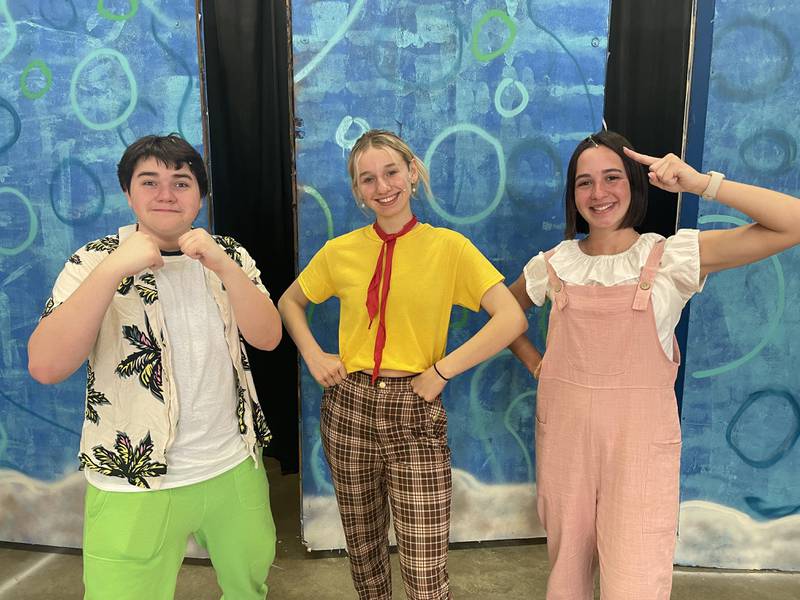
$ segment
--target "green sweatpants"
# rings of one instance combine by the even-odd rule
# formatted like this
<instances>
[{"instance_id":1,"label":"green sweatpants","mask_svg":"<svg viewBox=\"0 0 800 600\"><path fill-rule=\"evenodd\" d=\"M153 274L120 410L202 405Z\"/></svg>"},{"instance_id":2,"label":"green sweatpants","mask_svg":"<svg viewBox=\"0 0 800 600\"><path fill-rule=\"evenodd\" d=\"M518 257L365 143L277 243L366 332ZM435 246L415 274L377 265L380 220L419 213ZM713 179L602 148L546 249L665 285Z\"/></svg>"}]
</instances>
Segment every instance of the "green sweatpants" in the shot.
<instances>
[{"instance_id":1,"label":"green sweatpants","mask_svg":"<svg viewBox=\"0 0 800 600\"><path fill-rule=\"evenodd\" d=\"M256 466L249 457L236 467L207 481L171 489L140 492L105 492L88 484L86 493L83 552L85 600L171 600L174 595L176 580L190 533L208 552L223 593L222 600L263 600L267 594L266 578L275 555L275 527L270 508L268 483L263 465Z\"/></svg>"}]
</instances>

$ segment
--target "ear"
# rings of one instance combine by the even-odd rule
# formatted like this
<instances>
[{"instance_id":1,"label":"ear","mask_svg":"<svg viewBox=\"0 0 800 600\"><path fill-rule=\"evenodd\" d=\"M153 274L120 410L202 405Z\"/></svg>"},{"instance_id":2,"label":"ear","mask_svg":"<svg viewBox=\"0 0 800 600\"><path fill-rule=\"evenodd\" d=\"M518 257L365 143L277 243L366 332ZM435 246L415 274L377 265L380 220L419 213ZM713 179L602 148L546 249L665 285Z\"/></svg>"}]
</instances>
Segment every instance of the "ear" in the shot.
<instances>
[{"instance_id":1,"label":"ear","mask_svg":"<svg viewBox=\"0 0 800 600\"><path fill-rule=\"evenodd\" d=\"M130 193L131 192L127 191L125 192L124 193L125 197L130 208L133 210L133 206L131 198Z\"/></svg>"},{"instance_id":2,"label":"ear","mask_svg":"<svg viewBox=\"0 0 800 600\"><path fill-rule=\"evenodd\" d=\"M412 183L417 183L419 179L419 172L417 166L417 158L413 158L409 165L409 178Z\"/></svg>"}]
</instances>

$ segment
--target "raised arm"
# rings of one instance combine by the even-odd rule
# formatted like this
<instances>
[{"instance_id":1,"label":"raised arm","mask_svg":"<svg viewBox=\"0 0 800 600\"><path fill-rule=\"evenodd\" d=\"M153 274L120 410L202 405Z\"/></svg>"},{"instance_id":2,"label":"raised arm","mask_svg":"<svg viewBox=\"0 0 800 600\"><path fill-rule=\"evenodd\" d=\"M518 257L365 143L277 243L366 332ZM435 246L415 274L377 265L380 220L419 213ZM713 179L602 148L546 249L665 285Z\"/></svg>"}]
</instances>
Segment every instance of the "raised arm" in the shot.
<instances>
[{"instance_id":1,"label":"raised arm","mask_svg":"<svg viewBox=\"0 0 800 600\"><path fill-rule=\"evenodd\" d=\"M147 234L136 232L98 264L72 294L48 316L43 318L35 329L28 342L29 372L36 381L45 384L57 383L69 377L85 362L94 345L105 314L122 279L148 268L157 268L163 264L158 246Z\"/></svg>"},{"instance_id":2,"label":"raised arm","mask_svg":"<svg viewBox=\"0 0 800 600\"><path fill-rule=\"evenodd\" d=\"M701 271L701 278L709 273L752 263L775 254L800 243L800 202L797 198L761 187L726 180L722 181L715 195L716 201L742 212L756 222L726 230L702 231L699 236ZM626 148L626 155L648 167L650 181L653 185L671 192L688 192L700 195L706 190L711 179L710 175L699 173L672 153L658 158L634 152Z\"/></svg>"},{"instance_id":3,"label":"raised arm","mask_svg":"<svg viewBox=\"0 0 800 600\"><path fill-rule=\"evenodd\" d=\"M316 381L325 387L338 384L347 377L347 372L339 356L324 352L315 339L308 325L305 309L309 302L296 279L278 300L278 308L286 328Z\"/></svg>"},{"instance_id":4,"label":"raised arm","mask_svg":"<svg viewBox=\"0 0 800 600\"><path fill-rule=\"evenodd\" d=\"M513 341L508 347L511 351L523 364L532 375L537 378L541 367L542 355L533 344L528 337L527 332L523 332L520 336ZM509 288L511 293L523 311L526 311L531 308L533 304L526 290L524 274L520 276Z\"/></svg>"},{"instance_id":5,"label":"raised arm","mask_svg":"<svg viewBox=\"0 0 800 600\"><path fill-rule=\"evenodd\" d=\"M492 356L504 348L527 329L527 321L517 302L503 283L497 283L486 291L481 300L481 307L491 316L486 324L468 340L436 363L411 381L414 392L430 402L441 393L446 383L440 374L449 379L474 366Z\"/></svg>"}]
</instances>

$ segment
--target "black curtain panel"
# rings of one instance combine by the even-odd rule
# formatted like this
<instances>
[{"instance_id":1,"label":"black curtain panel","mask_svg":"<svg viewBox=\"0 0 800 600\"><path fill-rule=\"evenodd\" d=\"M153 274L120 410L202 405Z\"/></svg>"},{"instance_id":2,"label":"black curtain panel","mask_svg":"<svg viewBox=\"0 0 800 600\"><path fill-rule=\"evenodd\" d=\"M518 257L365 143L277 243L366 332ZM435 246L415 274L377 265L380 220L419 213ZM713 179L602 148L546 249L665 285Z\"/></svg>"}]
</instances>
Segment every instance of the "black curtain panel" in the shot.
<instances>
[{"instance_id":1,"label":"black curtain panel","mask_svg":"<svg viewBox=\"0 0 800 600\"><path fill-rule=\"evenodd\" d=\"M611 6L608 65L604 114L608 128L624 134L640 152L660 156L670 152L681 155L687 92L687 82L693 0L613 0ZM648 213L640 231L652 231L667 236L675 232L677 209L677 195L650 187Z\"/></svg>"},{"instance_id":2,"label":"black curtain panel","mask_svg":"<svg viewBox=\"0 0 800 600\"><path fill-rule=\"evenodd\" d=\"M687 102L687 81L689 69L693 0L612 0L604 116L608 127L625 135L640 152L660 157L669 152L681 156ZM648 213L639 231L652 231L668 236L675 232L678 212L677 195L650 186ZM686 307L675 333L682 352L686 346L690 306ZM682 407L683 383L686 369L682 361L675 386L679 412ZM714 0L700 0L705 6Z\"/></svg>"},{"instance_id":3,"label":"black curtain panel","mask_svg":"<svg viewBox=\"0 0 800 600\"><path fill-rule=\"evenodd\" d=\"M264 282L275 302L294 279L295 250L293 209L292 160L293 142L290 132L290 68L288 10L283 0L201 0L201 11L208 119L209 153L213 192L212 201L215 233L233 236L245 246L257 261ZM284 341L272 353L247 348L261 404L273 434L273 442L265 453L278 459L284 472L297 472L299 467L298 398L297 356L291 341L284 331Z\"/></svg>"}]
</instances>

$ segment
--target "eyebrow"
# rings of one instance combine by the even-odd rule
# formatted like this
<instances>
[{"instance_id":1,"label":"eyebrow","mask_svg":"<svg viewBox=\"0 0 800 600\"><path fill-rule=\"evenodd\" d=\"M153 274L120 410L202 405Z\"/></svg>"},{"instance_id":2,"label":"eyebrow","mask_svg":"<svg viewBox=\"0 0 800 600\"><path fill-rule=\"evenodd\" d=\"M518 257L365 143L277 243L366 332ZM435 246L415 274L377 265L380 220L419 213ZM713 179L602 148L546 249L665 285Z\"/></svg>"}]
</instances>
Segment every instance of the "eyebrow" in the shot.
<instances>
[{"instance_id":1,"label":"eyebrow","mask_svg":"<svg viewBox=\"0 0 800 600\"><path fill-rule=\"evenodd\" d=\"M618 168L610 168L602 171L602 174L615 173L623 173L623 170ZM577 174L575 178L577 180L581 178L587 177L591 177L591 175L587 173L583 173L581 174Z\"/></svg>"},{"instance_id":2,"label":"eyebrow","mask_svg":"<svg viewBox=\"0 0 800 600\"><path fill-rule=\"evenodd\" d=\"M158 177L159 174L155 172L141 172L136 174L136 178L145 177ZM191 179L191 176L187 173L174 172L171 177L181 179Z\"/></svg>"},{"instance_id":3,"label":"eyebrow","mask_svg":"<svg viewBox=\"0 0 800 600\"><path fill-rule=\"evenodd\" d=\"M397 162L392 161L392 162L387 163L383 166L383 170L389 167L397 166ZM371 174L371 171L367 170L359 173L358 176L361 177L365 175Z\"/></svg>"}]
</instances>

